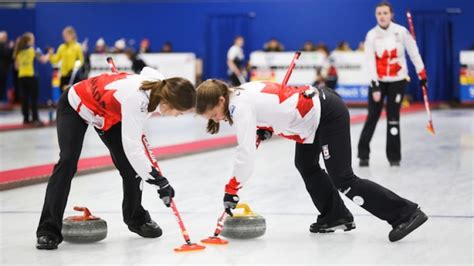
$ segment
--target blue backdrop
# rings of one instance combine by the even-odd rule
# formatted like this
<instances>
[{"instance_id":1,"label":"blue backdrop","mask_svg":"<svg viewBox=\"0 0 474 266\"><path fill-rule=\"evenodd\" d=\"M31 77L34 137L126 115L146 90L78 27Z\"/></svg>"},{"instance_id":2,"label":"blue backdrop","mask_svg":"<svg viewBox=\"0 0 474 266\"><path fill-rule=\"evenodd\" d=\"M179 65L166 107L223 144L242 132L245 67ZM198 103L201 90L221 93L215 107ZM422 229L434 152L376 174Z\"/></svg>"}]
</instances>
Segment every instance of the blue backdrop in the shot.
<instances>
[{"instance_id":1,"label":"blue backdrop","mask_svg":"<svg viewBox=\"0 0 474 266\"><path fill-rule=\"evenodd\" d=\"M225 52L235 32L247 36L245 52L261 49L264 43L273 36L279 38L288 50L300 49L304 41L324 42L333 48L342 40L348 41L352 48L356 48L359 42L363 40L367 31L375 25L374 7L380 0L279 0L275 1L263 0L219 0L197 0L177 2L163 1L128 3L37 3L35 9L25 10L0 9L0 29L6 29L14 36L26 30L35 32L38 45L43 48L49 45L57 47L62 41L61 30L69 24L75 27L81 41L87 37L91 47L100 36L110 45L122 37L137 43L143 38L150 39L153 50L157 51L165 41L171 41L175 51L189 51L195 53L205 61L205 76L223 75L225 66ZM466 0L394 0L396 21L406 27L405 10L413 10L416 27L419 32L419 43L423 42L423 54L427 63L430 85L440 89L430 89L430 98L445 100L458 96L459 50L469 48L474 42L472 27L474 23L474 1ZM42 66L41 100L44 102L50 95L49 66ZM446 24L450 26L452 43L436 46L442 37L434 33L421 33L435 27L438 32L445 32ZM459 8L463 13L456 15L446 15L442 17L418 16L419 14L444 13L447 8ZM447 53L452 57L438 61L436 56L431 55L433 51ZM238 24L231 27L225 26L228 19L237 20ZM452 75L445 80L439 81L449 70ZM216 34L222 37L216 38L209 37ZM445 65L449 60L454 66ZM247 16L253 18L243 19Z\"/></svg>"}]
</instances>

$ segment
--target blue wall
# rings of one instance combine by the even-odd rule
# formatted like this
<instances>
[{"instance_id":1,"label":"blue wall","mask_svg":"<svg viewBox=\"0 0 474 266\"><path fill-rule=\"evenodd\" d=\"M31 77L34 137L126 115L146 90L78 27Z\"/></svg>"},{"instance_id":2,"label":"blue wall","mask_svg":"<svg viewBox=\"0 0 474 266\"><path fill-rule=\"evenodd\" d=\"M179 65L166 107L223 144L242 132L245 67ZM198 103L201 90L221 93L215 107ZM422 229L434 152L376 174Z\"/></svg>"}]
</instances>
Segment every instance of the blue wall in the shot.
<instances>
[{"instance_id":1,"label":"blue wall","mask_svg":"<svg viewBox=\"0 0 474 266\"><path fill-rule=\"evenodd\" d=\"M379 0L317 0L313 1L295 0L286 0L272 1L260 0L232 1L228 0L212 1L197 0L173 3L169 1L132 3L37 3L35 12L30 15L34 17L33 29L37 36L37 43L41 48L49 45L58 46L61 42L61 31L67 25L73 25L76 29L80 39L89 38L89 45L93 46L98 37L103 37L110 46L119 38L133 39L137 42L146 37L151 40L153 50L158 51L164 41L172 41L175 51L193 51L200 57L205 57L206 45L206 21L210 15L221 14L256 14L250 25L250 39L245 47L246 51L261 49L264 42L274 36L280 39L288 51L300 48L305 40L316 42L324 41L332 48L342 40L347 40L353 49L364 39L366 32L375 25L374 8ZM406 26L405 12L408 8L414 11L427 10L443 10L451 6L462 9L462 14L452 16L453 30L453 47L454 61L458 63L458 54L461 49L465 49L474 43L474 34L472 28L474 24L474 1L466 0L399 0L394 2L397 22ZM2 14L15 11L1 11L1 26L14 32L22 31L24 27L19 30L9 23L6 28ZM46 99L44 91L42 99Z\"/></svg>"},{"instance_id":2,"label":"blue wall","mask_svg":"<svg viewBox=\"0 0 474 266\"><path fill-rule=\"evenodd\" d=\"M27 8L19 9L4 9L0 8L0 30L6 30L9 35L9 39L13 40L18 36L22 34L27 31L35 32L35 9L25 9Z\"/></svg>"}]
</instances>

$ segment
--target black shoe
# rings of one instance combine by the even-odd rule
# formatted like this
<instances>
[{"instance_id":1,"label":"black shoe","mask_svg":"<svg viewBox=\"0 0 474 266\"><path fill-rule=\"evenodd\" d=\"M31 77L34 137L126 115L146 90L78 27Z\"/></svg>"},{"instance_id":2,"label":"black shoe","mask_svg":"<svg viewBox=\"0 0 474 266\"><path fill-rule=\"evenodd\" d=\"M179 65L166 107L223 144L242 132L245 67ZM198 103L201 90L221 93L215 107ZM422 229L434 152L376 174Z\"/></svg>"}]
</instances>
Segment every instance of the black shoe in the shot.
<instances>
[{"instance_id":1,"label":"black shoe","mask_svg":"<svg viewBox=\"0 0 474 266\"><path fill-rule=\"evenodd\" d=\"M33 120L32 122L33 126L38 127L42 127L46 125L42 122L43 121L38 120Z\"/></svg>"},{"instance_id":2,"label":"black shoe","mask_svg":"<svg viewBox=\"0 0 474 266\"><path fill-rule=\"evenodd\" d=\"M128 226L129 230L136 233L141 236L147 238L157 238L161 236L162 234L162 230L157 223L152 220L142 225L134 226Z\"/></svg>"},{"instance_id":3,"label":"black shoe","mask_svg":"<svg viewBox=\"0 0 474 266\"><path fill-rule=\"evenodd\" d=\"M400 166L400 161L390 161L389 164L390 162L390 166Z\"/></svg>"},{"instance_id":4,"label":"black shoe","mask_svg":"<svg viewBox=\"0 0 474 266\"><path fill-rule=\"evenodd\" d=\"M328 223L321 222L317 222L310 225L310 232L315 233L331 233L336 231L334 230L340 229L345 231L349 231L356 228L355 224L353 220L353 219L352 215L351 217L338 219L334 222L326 222Z\"/></svg>"},{"instance_id":5,"label":"black shoe","mask_svg":"<svg viewBox=\"0 0 474 266\"><path fill-rule=\"evenodd\" d=\"M53 250L58 248L58 244L59 244L57 239L50 236L40 236L39 238L38 236L36 247L37 249L46 250Z\"/></svg>"},{"instance_id":6,"label":"black shoe","mask_svg":"<svg viewBox=\"0 0 474 266\"><path fill-rule=\"evenodd\" d=\"M359 164L360 167L368 167L369 165L369 159L360 159Z\"/></svg>"},{"instance_id":7,"label":"black shoe","mask_svg":"<svg viewBox=\"0 0 474 266\"><path fill-rule=\"evenodd\" d=\"M396 226L390 231L389 235L389 239L392 243L393 242L400 240L416 229L420 226L427 221L428 218L424 212L419 209L421 208L417 208L417 210L406 220L408 221L403 222Z\"/></svg>"}]
</instances>

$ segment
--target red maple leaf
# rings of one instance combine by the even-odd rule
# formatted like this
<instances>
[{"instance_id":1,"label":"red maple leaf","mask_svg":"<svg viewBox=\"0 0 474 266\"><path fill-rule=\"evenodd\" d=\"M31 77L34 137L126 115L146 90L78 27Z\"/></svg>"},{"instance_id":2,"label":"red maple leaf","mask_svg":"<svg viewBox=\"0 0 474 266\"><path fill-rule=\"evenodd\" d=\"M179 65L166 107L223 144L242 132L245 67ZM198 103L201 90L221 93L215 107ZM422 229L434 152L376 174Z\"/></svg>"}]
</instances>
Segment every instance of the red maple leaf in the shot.
<instances>
[{"instance_id":1,"label":"red maple leaf","mask_svg":"<svg viewBox=\"0 0 474 266\"><path fill-rule=\"evenodd\" d=\"M394 63L390 63L391 60L397 58L397 48L393 49L389 52L388 50L385 50L380 58L377 54L376 59L377 73L379 77L379 78L383 78L384 76L388 76L392 77L397 75L397 74L401 68L401 66L397 63L399 62Z\"/></svg>"},{"instance_id":2,"label":"red maple leaf","mask_svg":"<svg viewBox=\"0 0 474 266\"><path fill-rule=\"evenodd\" d=\"M280 84L268 82L264 82L265 86L261 91L263 93L274 94L278 96L280 104L296 93L299 93L298 102L296 108L299 112L302 118L313 108L313 100L306 97L301 93L310 88L307 86L298 86L300 87L287 86L282 88Z\"/></svg>"},{"instance_id":3,"label":"red maple leaf","mask_svg":"<svg viewBox=\"0 0 474 266\"><path fill-rule=\"evenodd\" d=\"M118 73L116 74L104 74L82 81L74 86L77 93L81 99L82 103L88 107L91 111L100 116L105 118L105 124L102 130L106 130L116 123L121 121L121 105L113 96L116 91L115 89L104 89L107 85L115 81L126 78L127 73Z\"/></svg>"}]
</instances>

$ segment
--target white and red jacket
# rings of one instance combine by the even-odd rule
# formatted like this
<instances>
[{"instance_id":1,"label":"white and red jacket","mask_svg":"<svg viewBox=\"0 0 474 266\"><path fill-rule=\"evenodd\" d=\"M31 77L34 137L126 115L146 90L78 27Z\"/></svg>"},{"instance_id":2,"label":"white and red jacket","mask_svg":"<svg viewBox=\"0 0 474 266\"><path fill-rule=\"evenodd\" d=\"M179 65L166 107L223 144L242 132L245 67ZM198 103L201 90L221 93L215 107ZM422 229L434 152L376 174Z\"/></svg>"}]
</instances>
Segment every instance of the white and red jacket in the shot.
<instances>
[{"instance_id":1,"label":"white and red jacket","mask_svg":"<svg viewBox=\"0 0 474 266\"><path fill-rule=\"evenodd\" d=\"M70 104L86 122L101 130L106 131L116 124L122 122L121 129L122 143L126 156L133 168L143 180L154 179L150 172L153 166L153 158L148 150L144 130L145 122L152 115L147 110L149 102L150 91L145 91L139 90L143 81L163 80L164 76L159 72L146 66L139 75L124 73L106 73L80 82L71 87L68 93L68 99ZM158 106L155 111L159 110Z\"/></svg>"},{"instance_id":2,"label":"white and red jacket","mask_svg":"<svg viewBox=\"0 0 474 266\"><path fill-rule=\"evenodd\" d=\"M245 182L251 175L253 171L256 153L256 129L261 128L270 130L280 136L305 144L313 143L320 119L321 113L321 105L318 93L312 98L305 98L301 92L310 88L309 86L293 87L287 87L282 89L279 83L258 81L243 84L230 95L229 106L229 111L233 121L233 126L236 130L238 144L234 164L232 176L236 178L238 182Z\"/></svg>"},{"instance_id":3,"label":"white and red jacket","mask_svg":"<svg viewBox=\"0 0 474 266\"><path fill-rule=\"evenodd\" d=\"M395 23L391 22L386 30L377 25L367 33L365 43L365 52L367 59L369 75L371 81L393 82L402 80L408 77L407 65L405 51L406 50L414 65L420 79L426 79L426 75L421 57L418 48L414 39L406 28Z\"/></svg>"}]
</instances>

